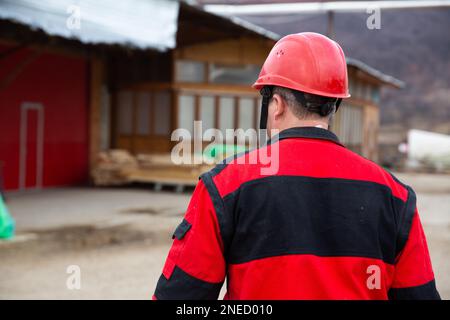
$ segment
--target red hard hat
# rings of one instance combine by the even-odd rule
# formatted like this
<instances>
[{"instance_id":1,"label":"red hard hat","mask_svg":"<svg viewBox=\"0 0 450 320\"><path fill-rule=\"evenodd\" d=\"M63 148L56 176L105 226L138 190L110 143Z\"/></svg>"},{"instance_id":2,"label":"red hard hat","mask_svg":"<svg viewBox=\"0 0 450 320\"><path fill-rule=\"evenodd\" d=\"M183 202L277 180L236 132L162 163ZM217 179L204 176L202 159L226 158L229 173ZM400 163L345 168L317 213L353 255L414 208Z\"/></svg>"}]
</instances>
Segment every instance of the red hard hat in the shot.
<instances>
[{"instance_id":1,"label":"red hard hat","mask_svg":"<svg viewBox=\"0 0 450 320\"><path fill-rule=\"evenodd\" d=\"M263 86L270 85L284 87L304 92L328 97L341 98L349 98L348 88L347 67L344 53L340 46L334 41L323 35L316 33L306 32L286 36L279 40L272 49L263 66L256 82L254 83L253 88L260 90Z\"/></svg>"}]
</instances>

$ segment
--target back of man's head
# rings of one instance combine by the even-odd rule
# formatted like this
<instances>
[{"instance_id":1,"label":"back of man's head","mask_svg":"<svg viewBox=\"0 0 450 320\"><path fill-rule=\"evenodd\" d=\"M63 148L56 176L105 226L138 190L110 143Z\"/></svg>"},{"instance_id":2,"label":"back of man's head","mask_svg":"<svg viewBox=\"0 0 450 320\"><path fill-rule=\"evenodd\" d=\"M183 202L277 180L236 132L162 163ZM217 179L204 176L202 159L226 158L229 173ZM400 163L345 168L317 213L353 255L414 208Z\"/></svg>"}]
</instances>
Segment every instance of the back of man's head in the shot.
<instances>
[{"instance_id":1,"label":"back of man's head","mask_svg":"<svg viewBox=\"0 0 450 320\"><path fill-rule=\"evenodd\" d=\"M337 99L308 93L305 93L287 88L276 86L273 89L273 94L277 94L282 97L282 98L288 106L294 116L301 120L321 120L329 123L336 110L336 105Z\"/></svg>"},{"instance_id":2,"label":"back of man's head","mask_svg":"<svg viewBox=\"0 0 450 320\"><path fill-rule=\"evenodd\" d=\"M309 32L286 35L277 42L270 52L253 87L261 92L262 98L262 104L260 122L260 128L285 128L289 125L318 126L326 127L331 117L338 108L342 99L350 97L348 90L348 81L346 60L343 50L335 41L320 34ZM285 117L283 105L289 106L288 117ZM269 114L269 101L272 101L272 115ZM278 104L277 96L287 103ZM303 124L295 123L296 119L302 120ZM320 124L313 123L320 120Z\"/></svg>"}]
</instances>

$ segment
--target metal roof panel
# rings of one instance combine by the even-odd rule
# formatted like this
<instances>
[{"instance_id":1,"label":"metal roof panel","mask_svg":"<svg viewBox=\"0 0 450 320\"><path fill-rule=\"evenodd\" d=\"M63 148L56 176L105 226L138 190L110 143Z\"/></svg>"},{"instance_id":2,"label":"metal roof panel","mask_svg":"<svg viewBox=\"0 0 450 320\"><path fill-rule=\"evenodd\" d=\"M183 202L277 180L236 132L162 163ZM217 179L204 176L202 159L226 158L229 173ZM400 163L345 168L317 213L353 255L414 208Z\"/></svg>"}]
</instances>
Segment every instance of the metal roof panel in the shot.
<instances>
[{"instance_id":1,"label":"metal roof panel","mask_svg":"<svg viewBox=\"0 0 450 320\"><path fill-rule=\"evenodd\" d=\"M174 0L135 0L119 1L97 0L1 0L0 5L0 18L14 21L25 24L34 29L41 29L48 34L67 38L76 39L84 43L105 44L120 44L143 49L154 49L162 51L175 47L176 43L177 22L179 2Z\"/></svg>"}]
</instances>

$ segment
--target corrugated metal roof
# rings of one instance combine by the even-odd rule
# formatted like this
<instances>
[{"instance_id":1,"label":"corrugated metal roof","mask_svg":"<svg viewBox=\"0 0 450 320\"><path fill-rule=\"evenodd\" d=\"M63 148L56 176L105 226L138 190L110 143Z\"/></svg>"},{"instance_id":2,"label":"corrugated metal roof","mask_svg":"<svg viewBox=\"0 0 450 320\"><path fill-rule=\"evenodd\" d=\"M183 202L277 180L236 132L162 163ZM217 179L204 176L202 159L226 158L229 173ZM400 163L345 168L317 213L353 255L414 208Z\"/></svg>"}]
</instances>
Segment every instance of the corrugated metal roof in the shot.
<instances>
[{"instance_id":1,"label":"corrugated metal roof","mask_svg":"<svg viewBox=\"0 0 450 320\"><path fill-rule=\"evenodd\" d=\"M176 47L177 22L179 6L179 2L174 0L129 0L125 1L97 0L0 0L0 18L14 21L25 24L35 29L41 29L50 35L76 39L84 43L103 44L120 44L143 49L149 48L162 51Z\"/></svg>"},{"instance_id":2,"label":"corrugated metal roof","mask_svg":"<svg viewBox=\"0 0 450 320\"><path fill-rule=\"evenodd\" d=\"M347 57L346 59L347 65L353 66L380 80L381 81L386 84L388 84L398 88L402 88L406 86L404 82L393 77L389 75L385 74L378 70L370 66L359 60L353 58Z\"/></svg>"},{"instance_id":3,"label":"corrugated metal roof","mask_svg":"<svg viewBox=\"0 0 450 320\"><path fill-rule=\"evenodd\" d=\"M175 0L134 0L120 1L98 0L0 0L0 18L16 21L44 31L49 34L78 40L85 43L104 44L119 44L144 49L149 48L164 51L175 47L178 22L179 2ZM404 87L404 82L383 73L356 59L347 58L347 64L354 66L386 83L399 88ZM227 17L210 13L210 15L225 19L245 29L250 30L262 36L275 41L281 37L277 34L260 27L238 17L232 16ZM189 0L183 2L199 10L203 9L191 5ZM79 28L77 28L76 21L79 17Z\"/></svg>"}]
</instances>

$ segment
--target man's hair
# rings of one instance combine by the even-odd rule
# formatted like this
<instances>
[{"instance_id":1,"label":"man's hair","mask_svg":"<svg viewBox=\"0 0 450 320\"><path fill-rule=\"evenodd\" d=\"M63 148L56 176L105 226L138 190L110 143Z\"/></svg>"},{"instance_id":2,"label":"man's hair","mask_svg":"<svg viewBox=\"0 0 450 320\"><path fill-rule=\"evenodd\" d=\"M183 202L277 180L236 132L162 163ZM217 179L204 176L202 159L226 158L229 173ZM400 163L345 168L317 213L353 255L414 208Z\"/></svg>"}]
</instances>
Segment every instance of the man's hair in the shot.
<instances>
[{"instance_id":1,"label":"man's hair","mask_svg":"<svg viewBox=\"0 0 450 320\"><path fill-rule=\"evenodd\" d=\"M288 106L296 117L302 120L314 120L326 118L327 121L330 121L335 112L336 108L335 102L338 99L334 98L326 97L313 94L305 93L282 87L274 86L272 93L280 95L284 99ZM329 109L327 114L323 115L320 112L320 107L327 104L331 104L335 106ZM303 95L304 97L303 101L298 96ZM306 101L306 105L304 105Z\"/></svg>"}]
</instances>

